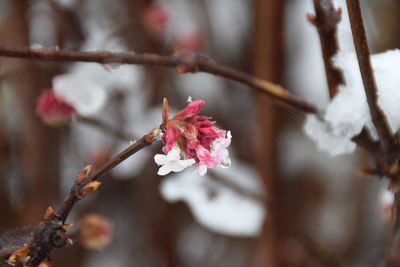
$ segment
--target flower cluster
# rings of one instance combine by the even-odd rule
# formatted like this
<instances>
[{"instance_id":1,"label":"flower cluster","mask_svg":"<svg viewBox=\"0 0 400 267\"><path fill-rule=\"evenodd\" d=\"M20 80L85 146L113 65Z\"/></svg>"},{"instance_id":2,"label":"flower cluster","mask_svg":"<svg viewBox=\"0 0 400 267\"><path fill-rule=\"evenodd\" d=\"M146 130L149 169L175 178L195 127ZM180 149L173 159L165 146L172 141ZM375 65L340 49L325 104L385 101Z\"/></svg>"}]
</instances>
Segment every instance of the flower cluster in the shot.
<instances>
[{"instance_id":1,"label":"flower cluster","mask_svg":"<svg viewBox=\"0 0 400 267\"><path fill-rule=\"evenodd\" d=\"M65 101L52 90L48 90L44 92L38 99L36 110L37 113L42 119L45 123L51 126L58 126L65 123L70 121L76 113L76 109Z\"/></svg>"},{"instance_id":2,"label":"flower cluster","mask_svg":"<svg viewBox=\"0 0 400 267\"><path fill-rule=\"evenodd\" d=\"M182 171L183 169L192 165L197 165L197 169L200 175L206 174L208 168L214 168L218 166L225 167L229 167L231 162L227 148L230 144L232 138L230 131L227 132L216 127L209 117L198 115L205 103L204 100L190 101L187 107L169 119L170 108L166 99L164 99L163 114L163 122L161 127L163 132L161 139L164 144L163 150L166 155L158 154L154 157L155 161L158 165L162 165L158 172L159 175L165 175L172 171L177 172Z\"/></svg>"}]
</instances>

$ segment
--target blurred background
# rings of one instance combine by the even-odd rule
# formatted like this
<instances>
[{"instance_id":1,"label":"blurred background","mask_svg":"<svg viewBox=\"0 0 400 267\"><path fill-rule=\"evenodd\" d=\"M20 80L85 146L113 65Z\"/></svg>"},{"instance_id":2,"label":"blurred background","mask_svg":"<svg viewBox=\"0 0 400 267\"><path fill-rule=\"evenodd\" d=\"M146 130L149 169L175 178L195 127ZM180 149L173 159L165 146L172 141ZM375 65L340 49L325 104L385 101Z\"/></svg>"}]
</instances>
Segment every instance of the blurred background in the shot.
<instances>
[{"instance_id":1,"label":"blurred background","mask_svg":"<svg viewBox=\"0 0 400 267\"><path fill-rule=\"evenodd\" d=\"M188 97L206 100L206 105L200 114L214 117L219 128L231 130L233 138L230 151L232 166L228 169L214 169L202 178L191 169L164 177L158 176L153 156L161 151L161 144L157 144L138 153L103 177L99 192L78 204L68 219L79 227L79 218L93 212L105 217L112 236L108 246L90 250L80 241L76 230L76 245L55 251L51 266L255 266L383 266L389 231L390 200L385 193L386 184L383 180L358 178L357 170L369 162L361 150L353 154L335 157L320 151L302 132L303 117L271 102L266 96L233 82L207 74L177 74L175 70L156 67L105 65L86 63L41 62L0 57L0 230L39 223L48 205L58 207L69 190L77 173L87 164L100 165L161 122L162 99L167 96L173 114L186 106ZM314 13L313 0L159 0L0 0L0 45L44 47L89 51L106 50L169 55L179 50L191 50L209 55L221 63L279 84L322 108L330 101L328 92L317 31L306 19L306 13ZM399 0L367 0L361 2L372 52L379 52L399 47ZM38 98L44 90L70 85L70 96L82 118L57 127L46 124L35 112ZM343 17L338 29L339 49L354 50L344 0L334 0L334 6L343 8ZM107 125L117 131L106 131L92 121ZM80 91L88 92L85 97L79 96ZM72 76L76 84L67 83Z\"/></svg>"}]
</instances>

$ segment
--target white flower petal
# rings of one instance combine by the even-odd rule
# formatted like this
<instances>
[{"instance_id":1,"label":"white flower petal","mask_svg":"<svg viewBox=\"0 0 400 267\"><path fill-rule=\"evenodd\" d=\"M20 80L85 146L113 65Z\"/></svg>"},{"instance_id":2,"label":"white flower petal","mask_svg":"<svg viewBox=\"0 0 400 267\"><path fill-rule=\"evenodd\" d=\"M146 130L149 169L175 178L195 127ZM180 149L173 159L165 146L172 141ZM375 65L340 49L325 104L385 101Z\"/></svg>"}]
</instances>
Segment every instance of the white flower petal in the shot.
<instances>
[{"instance_id":1,"label":"white flower petal","mask_svg":"<svg viewBox=\"0 0 400 267\"><path fill-rule=\"evenodd\" d=\"M173 149L169 151L167 155L167 161L179 160L180 158L180 153L177 149Z\"/></svg>"},{"instance_id":2,"label":"white flower petal","mask_svg":"<svg viewBox=\"0 0 400 267\"><path fill-rule=\"evenodd\" d=\"M176 172L181 172L184 168L185 170L185 166L180 163L180 161L175 161L168 163L169 167L170 167L171 171Z\"/></svg>"},{"instance_id":3,"label":"white flower petal","mask_svg":"<svg viewBox=\"0 0 400 267\"><path fill-rule=\"evenodd\" d=\"M202 176L204 176L207 172L207 166L203 164L200 164L198 168L198 173Z\"/></svg>"},{"instance_id":4,"label":"white flower petal","mask_svg":"<svg viewBox=\"0 0 400 267\"><path fill-rule=\"evenodd\" d=\"M161 166L157 173L158 175L163 176L171 172L171 170L170 166L166 164L167 165L163 165L162 168Z\"/></svg>"},{"instance_id":5,"label":"white flower petal","mask_svg":"<svg viewBox=\"0 0 400 267\"><path fill-rule=\"evenodd\" d=\"M167 156L162 154L157 154L154 156L154 160L157 165L164 165L167 161Z\"/></svg>"},{"instance_id":6,"label":"white flower petal","mask_svg":"<svg viewBox=\"0 0 400 267\"><path fill-rule=\"evenodd\" d=\"M193 159L189 159L187 160L180 160L180 164L182 164L185 168L188 167L193 166L191 165L195 164L195 160Z\"/></svg>"}]
</instances>

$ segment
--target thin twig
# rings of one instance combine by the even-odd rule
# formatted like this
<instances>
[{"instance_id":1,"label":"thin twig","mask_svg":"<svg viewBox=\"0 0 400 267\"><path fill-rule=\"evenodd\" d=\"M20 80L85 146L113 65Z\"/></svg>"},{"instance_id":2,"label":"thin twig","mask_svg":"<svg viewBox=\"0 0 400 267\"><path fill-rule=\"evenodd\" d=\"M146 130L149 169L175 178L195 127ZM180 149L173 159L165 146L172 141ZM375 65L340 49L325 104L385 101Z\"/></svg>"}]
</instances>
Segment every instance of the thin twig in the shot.
<instances>
[{"instance_id":1,"label":"thin twig","mask_svg":"<svg viewBox=\"0 0 400 267\"><path fill-rule=\"evenodd\" d=\"M7 57L13 57L29 59L53 61L65 61L74 62L78 61L87 62L95 62L105 64L115 63L118 64L134 64L171 67L176 68L179 73L198 72L204 72L212 74L236 81L261 92L265 93L279 102L286 104L298 111L305 113L317 113L317 108L313 105L292 95L280 86L244 73L229 67L220 64L208 57L204 55L192 52L184 52L170 56L165 56L154 54L136 54L132 52L119 52L114 53L106 51L88 52L79 52L55 49L35 49L0 46L0 56Z\"/></svg>"},{"instance_id":2,"label":"thin twig","mask_svg":"<svg viewBox=\"0 0 400 267\"><path fill-rule=\"evenodd\" d=\"M383 151L388 152L394 143L393 138L384 115L378 105L377 96L378 89L377 88L375 79L371 64L369 48L367 43L366 34L364 26L360 7L359 0L346 0L354 42L360 70L368 104L370 110L372 121L377 131L380 140L379 141Z\"/></svg>"},{"instance_id":3,"label":"thin twig","mask_svg":"<svg viewBox=\"0 0 400 267\"><path fill-rule=\"evenodd\" d=\"M6 256L14 250L13 254L19 251L14 249L20 245L24 246L19 249L25 249L30 256L24 266L32 267L37 266L43 261L50 258L51 253L54 249L63 247L71 241L65 233L72 225L64 224L70 212L76 203L94 191L101 184L97 181L101 175L110 170L132 155L145 147L150 145L156 140L160 130L154 129L145 135L122 152L117 155L106 163L90 176L91 167L87 167L79 173L69 193L61 206L56 213L50 206L44 216L45 220L41 222L38 226L27 228L21 228L0 234L0 251L2 257ZM12 236L11 240L9 236L17 233L21 233L21 235ZM18 261L18 253L16 260L15 255L10 257L14 257L14 261Z\"/></svg>"},{"instance_id":4,"label":"thin twig","mask_svg":"<svg viewBox=\"0 0 400 267\"><path fill-rule=\"evenodd\" d=\"M99 128L99 129L109 133L122 140L129 141L136 139L132 136L129 136L129 135L102 122L93 118L88 117L78 114L76 116L77 120L83 123L86 123L95 127Z\"/></svg>"},{"instance_id":5,"label":"thin twig","mask_svg":"<svg viewBox=\"0 0 400 267\"><path fill-rule=\"evenodd\" d=\"M308 20L317 28L320 41L326 76L328 85L329 93L331 100L338 92L338 86L345 83L343 77L341 70L334 66L332 61L332 57L337 53L338 49L338 44L336 36L337 29L337 25L341 19L341 9L336 10L333 5L331 0L314 0L315 16L308 14Z\"/></svg>"},{"instance_id":6,"label":"thin twig","mask_svg":"<svg viewBox=\"0 0 400 267\"><path fill-rule=\"evenodd\" d=\"M91 175L81 183L73 185L69 194L65 199L63 204L56 214L64 224L69 214L69 213L75 204L79 199L76 194L78 191L80 189L89 183L97 180L101 175L110 170L135 153L147 146L153 143L155 140L154 134L155 134L154 130L149 133L141 138L131 145L126 149L101 166L95 173Z\"/></svg>"}]
</instances>

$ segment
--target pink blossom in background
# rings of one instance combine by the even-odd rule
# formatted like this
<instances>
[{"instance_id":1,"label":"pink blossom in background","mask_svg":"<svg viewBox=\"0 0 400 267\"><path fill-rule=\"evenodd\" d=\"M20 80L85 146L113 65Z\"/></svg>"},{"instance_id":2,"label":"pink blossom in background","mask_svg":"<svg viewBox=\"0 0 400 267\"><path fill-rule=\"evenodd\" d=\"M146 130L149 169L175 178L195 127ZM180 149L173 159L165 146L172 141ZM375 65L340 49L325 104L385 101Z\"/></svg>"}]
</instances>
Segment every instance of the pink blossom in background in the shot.
<instances>
[{"instance_id":1,"label":"pink blossom in background","mask_svg":"<svg viewBox=\"0 0 400 267\"><path fill-rule=\"evenodd\" d=\"M187 107L179 112L169 120L170 109L165 98L163 112L163 134L161 139L164 144L163 151L167 154L167 158L163 156L164 161L160 163L161 154L155 155L155 160L158 165L162 165L167 164L172 166L169 160L167 159L171 151L175 150L174 154L175 158L170 160L176 161L181 159L179 154L182 154L184 159L193 159L192 165L197 165L197 169L200 175L204 175L207 171L207 168L214 168L218 166L229 167L231 162L229 157L229 153L226 148L230 145L231 139L231 134L214 126L215 122L211 121L209 117L198 115L205 104L205 100L190 101ZM162 168L170 170L162 166L159 171L159 175L165 175L174 169L167 172L161 170ZM178 172L185 168L179 169Z\"/></svg>"},{"instance_id":2,"label":"pink blossom in background","mask_svg":"<svg viewBox=\"0 0 400 267\"><path fill-rule=\"evenodd\" d=\"M149 7L145 10L144 17L144 23L148 31L152 33L157 35L162 34L165 30L166 27L169 20L169 14L163 5L158 4L154 4Z\"/></svg>"},{"instance_id":3,"label":"pink blossom in background","mask_svg":"<svg viewBox=\"0 0 400 267\"><path fill-rule=\"evenodd\" d=\"M61 125L70 121L76 113L76 111L74 107L66 102L60 97L56 95L54 91L50 89L43 92L42 94L38 99L36 108L36 112L41 118L45 123L51 126L57 126Z\"/></svg>"},{"instance_id":4,"label":"pink blossom in background","mask_svg":"<svg viewBox=\"0 0 400 267\"><path fill-rule=\"evenodd\" d=\"M205 47L205 43L203 34L198 31L191 31L193 32L188 32L178 37L175 44L175 50L179 52L180 51L187 51L200 52L204 51Z\"/></svg>"}]
</instances>

